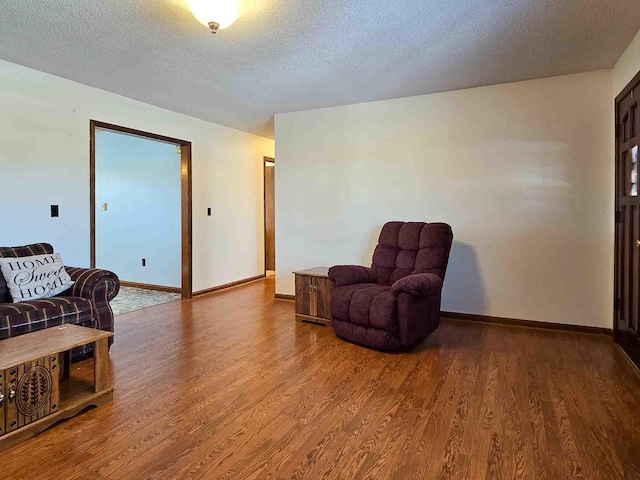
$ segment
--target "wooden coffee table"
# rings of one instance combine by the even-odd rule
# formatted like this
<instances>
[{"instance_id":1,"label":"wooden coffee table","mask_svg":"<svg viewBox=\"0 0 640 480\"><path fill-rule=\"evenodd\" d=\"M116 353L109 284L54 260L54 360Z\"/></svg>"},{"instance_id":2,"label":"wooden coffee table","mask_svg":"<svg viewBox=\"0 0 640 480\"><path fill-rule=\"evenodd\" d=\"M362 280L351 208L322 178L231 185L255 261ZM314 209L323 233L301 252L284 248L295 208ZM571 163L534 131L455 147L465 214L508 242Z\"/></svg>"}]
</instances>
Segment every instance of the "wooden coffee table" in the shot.
<instances>
[{"instance_id":1,"label":"wooden coffee table","mask_svg":"<svg viewBox=\"0 0 640 480\"><path fill-rule=\"evenodd\" d=\"M62 325L0 341L0 452L37 434L59 421L74 416L89 406L96 406L112 401L113 387L108 386L108 340L114 333L75 325ZM73 378L70 374L70 352L72 348L94 343L94 376L93 383Z\"/></svg>"}]
</instances>

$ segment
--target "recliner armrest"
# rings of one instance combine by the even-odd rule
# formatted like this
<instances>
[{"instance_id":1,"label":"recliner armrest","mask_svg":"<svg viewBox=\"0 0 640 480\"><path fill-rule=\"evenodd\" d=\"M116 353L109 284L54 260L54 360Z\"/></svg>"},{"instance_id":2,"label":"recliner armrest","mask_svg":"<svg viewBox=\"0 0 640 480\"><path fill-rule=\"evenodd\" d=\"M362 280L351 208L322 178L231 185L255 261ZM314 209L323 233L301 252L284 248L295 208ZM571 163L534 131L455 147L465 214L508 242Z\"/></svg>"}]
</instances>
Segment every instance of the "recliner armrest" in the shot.
<instances>
[{"instance_id":1,"label":"recliner armrest","mask_svg":"<svg viewBox=\"0 0 640 480\"><path fill-rule=\"evenodd\" d=\"M413 296L424 297L441 291L443 284L443 280L437 275L430 273L421 273L409 275L398 280L392 285L392 293L397 294L403 292Z\"/></svg>"},{"instance_id":2,"label":"recliner armrest","mask_svg":"<svg viewBox=\"0 0 640 480\"><path fill-rule=\"evenodd\" d=\"M340 265L331 267L328 272L328 275L331 280L335 282L336 286L342 286L363 283L375 283L377 278L375 271L371 268L367 267L351 265Z\"/></svg>"},{"instance_id":3,"label":"recliner armrest","mask_svg":"<svg viewBox=\"0 0 640 480\"><path fill-rule=\"evenodd\" d=\"M64 295L80 297L90 299L110 301L116 296L119 290L120 284L119 278L113 272L106 270L93 268L89 269L65 266L65 269L71 278L75 283ZM104 292L97 296L98 291Z\"/></svg>"}]
</instances>

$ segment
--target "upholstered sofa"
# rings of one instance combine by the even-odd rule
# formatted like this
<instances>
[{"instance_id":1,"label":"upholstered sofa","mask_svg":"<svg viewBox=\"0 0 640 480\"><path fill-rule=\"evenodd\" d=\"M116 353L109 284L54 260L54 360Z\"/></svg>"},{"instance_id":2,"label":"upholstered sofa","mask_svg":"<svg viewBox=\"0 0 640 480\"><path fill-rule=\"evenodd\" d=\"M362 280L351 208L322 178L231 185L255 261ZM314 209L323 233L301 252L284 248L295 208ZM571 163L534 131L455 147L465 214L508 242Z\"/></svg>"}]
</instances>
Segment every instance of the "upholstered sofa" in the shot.
<instances>
[{"instance_id":1,"label":"upholstered sofa","mask_svg":"<svg viewBox=\"0 0 640 480\"><path fill-rule=\"evenodd\" d=\"M11 298L4 277L0 273L0 341L15 336L67 323L104 330L113 331L113 315L109 302L119 292L119 278L113 273L107 270L64 267L74 283L70 289L55 297L18 303L11 303ZM54 253L53 247L45 242L19 247L0 247L0 257L13 258ZM90 355L93 345L74 350L73 354L76 359L82 355ZM114 341L110 337L109 345Z\"/></svg>"},{"instance_id":2,"label":"upholstered sofa","mask_svg":"<svg viewBox=\"0 0 640 480\"><path fill-rule=\"evenodd\" d=\"M344 265L331 267L328 274L332 282L331 299L332 326L337 336L357 344L378 350L393 350L414 345L422 340L439 326L441 293L453 237L452 228L444 223L400 222L389 222L383 226L375 249L371 268L360 266Z\"/></svg>"}]
</instances>

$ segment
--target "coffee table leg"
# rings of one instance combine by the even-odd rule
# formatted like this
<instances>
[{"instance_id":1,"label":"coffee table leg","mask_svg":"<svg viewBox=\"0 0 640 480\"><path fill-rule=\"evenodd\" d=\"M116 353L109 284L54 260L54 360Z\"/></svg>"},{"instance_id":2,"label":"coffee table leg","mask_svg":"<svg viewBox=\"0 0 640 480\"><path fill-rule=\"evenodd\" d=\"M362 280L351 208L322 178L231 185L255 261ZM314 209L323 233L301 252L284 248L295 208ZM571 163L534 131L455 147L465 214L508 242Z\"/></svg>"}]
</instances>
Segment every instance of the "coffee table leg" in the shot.
<instances>
[{"instance_id":1,"label":"coffee table leg","mask_svg":"<svg viewBox=\"0 0 640 480\"><path fill-rule=\"evenodd\" d=\"M95 341L94 354L94 391L99 392L107 388L108 376L108 339L106 338Z\"/></svg>"}]
</instances>

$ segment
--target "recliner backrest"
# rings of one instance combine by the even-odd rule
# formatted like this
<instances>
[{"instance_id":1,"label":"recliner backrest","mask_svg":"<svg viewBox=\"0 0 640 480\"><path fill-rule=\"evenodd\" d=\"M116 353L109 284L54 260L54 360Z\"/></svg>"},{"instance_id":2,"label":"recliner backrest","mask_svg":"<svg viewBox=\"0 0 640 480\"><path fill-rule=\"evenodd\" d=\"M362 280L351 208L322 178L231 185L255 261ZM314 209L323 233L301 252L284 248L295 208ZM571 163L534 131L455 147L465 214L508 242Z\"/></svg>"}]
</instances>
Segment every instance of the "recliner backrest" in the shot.
<instances>
[{"instance_id":1,"label":"recliner backrest","mask_svg":"<svg viewBox=\"0 0 640 480\"><path fill-rule=\"evenodd\" d=\"M433 273L444 279L453 237L452 229L447 223L401 222L388 222L382 228L376 248L373 255L372 268L376 271L378 284L385 285L391 285L396 281L408 275L418 273Z\"/></svg>"}]
</instances>

